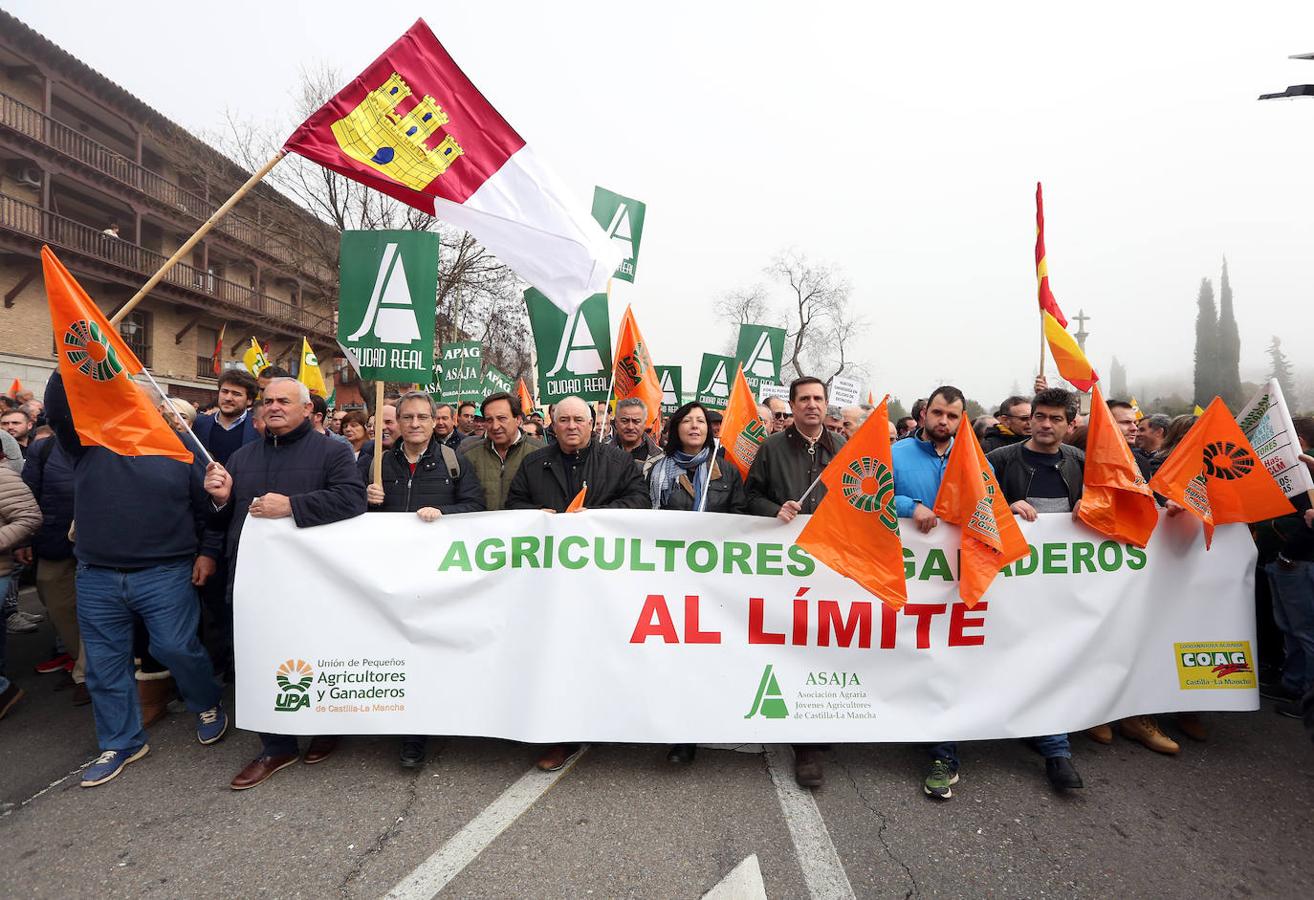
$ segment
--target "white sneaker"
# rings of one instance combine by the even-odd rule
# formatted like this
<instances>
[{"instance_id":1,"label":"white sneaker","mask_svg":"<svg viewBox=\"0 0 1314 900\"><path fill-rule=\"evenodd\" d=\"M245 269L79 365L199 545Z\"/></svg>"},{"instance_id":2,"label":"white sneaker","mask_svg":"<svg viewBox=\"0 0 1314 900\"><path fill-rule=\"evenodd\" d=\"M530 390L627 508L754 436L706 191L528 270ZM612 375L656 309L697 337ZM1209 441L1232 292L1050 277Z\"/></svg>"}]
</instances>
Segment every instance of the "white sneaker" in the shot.
<instances>
[{"instance_id":1,"label":"white sneaker","mask_svg":"<svg viewBox=\"0 0 1314 900\"><path fill-rule=\"evenodd\" d=\"M38 613L34 613L23 610L18 610L15 614L28 621L34 623L39 623L45 621L46 617L44 614Z\"/></svg>"},{"instance_id":2,"label":"white sneaker","mask_svg":"<svg viewBox=\"0 0 1314 900\"><path fill-rule=\"evenodd\" d=\"M36 623L22 617L21 613L11 613L6 622L7 633L14 634L31 633L37 631L38 627Z\"/></svg>"}]
</instances>

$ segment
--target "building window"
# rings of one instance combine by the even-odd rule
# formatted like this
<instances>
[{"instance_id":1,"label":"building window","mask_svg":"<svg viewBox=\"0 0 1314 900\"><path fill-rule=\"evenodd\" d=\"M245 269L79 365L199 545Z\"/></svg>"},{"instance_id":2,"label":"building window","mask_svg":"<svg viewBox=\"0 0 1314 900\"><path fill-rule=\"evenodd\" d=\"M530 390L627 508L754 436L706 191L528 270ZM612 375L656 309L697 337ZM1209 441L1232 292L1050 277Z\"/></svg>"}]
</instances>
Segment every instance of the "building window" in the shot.
<instances>
[{"instance_id":1,"label":"building window","mask_svg":"<svg viewBox=\"0 0 1314 900\"><path fill-rule=\"evenodd\" d=\"M150 355L151 345L151 317L149 313L140 311L133 311L122 320L119 325L119 331L125 342L144 366L152 366Z\"/></svg>"}]
</instances>

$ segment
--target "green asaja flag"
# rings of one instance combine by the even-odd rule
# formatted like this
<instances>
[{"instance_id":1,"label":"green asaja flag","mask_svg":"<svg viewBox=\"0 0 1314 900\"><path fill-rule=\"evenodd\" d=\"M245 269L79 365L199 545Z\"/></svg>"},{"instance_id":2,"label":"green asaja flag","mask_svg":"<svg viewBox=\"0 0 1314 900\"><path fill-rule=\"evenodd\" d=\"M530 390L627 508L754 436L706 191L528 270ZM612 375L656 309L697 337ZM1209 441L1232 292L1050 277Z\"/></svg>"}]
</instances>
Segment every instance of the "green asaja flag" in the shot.
<instances>
[{"instance_id":1,"label":"green asaja flag","mask_svg":"<svg viewBox=\"0 0 1314 900\"><path fill-rule=\"evenodd\" d=\"M728 401L735 372L733 357L708 353L704 352L695 397L700 404L717 411L724 411Z\"/></svg>"},{"instance_id":2,"label":"green asaja flag","mask_svg":"<svg viewBox=\"0 0 1314 900\"><path fill-rule=\"evenodd\" d=\"M346 231L340 238L340 283L337 338L342 346L357 362L362 379L418 383L427 379L434 365L434 340L439 239L437 233L412 231Z\"/></svg>"},{"instance_id":3,"label":"green asaja flag","mask_svg":"<svg viewBox=\"0 0 1314 900\"><path fill-rule=\"evenodd\" d=\"M477 401L482 399L483 375L482 344L478 341L464 341L443 344L439 369L435 376L441 386L440 403L456 403L467 400Z\"/></svg>"},{"instance_id":4,"label":"green asaja flag","mask_svg":"<svg viewBox=\"0 0 1314 900\"><path fill-rule=\"evenodd\" d=\"M678 366L664 366L656 365L654 368L663 393L661 408L663 415L671 415L683 404L682 375L682 368Z\"/></svg>"},{"instance_id":5,"label":"green asaja flag","mask_svg":"<svg viewBox=\"0 0 1314 900\"><path fill-rule=\"evenodd\" d=\"M514 382L506 373L490 363L485 363L481 399L495 393L503 392L514 393Z\"/></svg>"},{"instance_id":6,"label":"green asaja flag","mask_svg":"<svg viewBox=\"0 0 1314 900\"><path fill-rule=\"evenodd\" d=\"M608 236L622 251L624 258L614 274L615 278L629 282L634 282L646 208L646 204L596 186L592 209L593 217L606 232Z\"/></svg>"},{"instance_id":7,"label":"green asaja flag","mask_svg":"<svg viewBox=\"0 0 1314 900\"><path fill-rule=\"evenodd\" d=\"M591 402L607 399L610 386L610 369L612 353L607 294L597 294L589 298L573 313L568 315L535 289L529 287L524 295L536 349L538 370L538 401L544 404L555 404L566 396L575 395Z\"/></svg>"},{"instance_id":8,"label":"green asaja flag","mask_svg":"<svg viewBox=\"0 0 1314 900\"><path fill-rule=\"evenodd\" d=\"M780 382L786 331L782 328L753 324L742 324L740 329L734 361L743 365L745 379L755 397L759 395L761 386L765 384L774 385Z\"/></svg>"}]
</instances>

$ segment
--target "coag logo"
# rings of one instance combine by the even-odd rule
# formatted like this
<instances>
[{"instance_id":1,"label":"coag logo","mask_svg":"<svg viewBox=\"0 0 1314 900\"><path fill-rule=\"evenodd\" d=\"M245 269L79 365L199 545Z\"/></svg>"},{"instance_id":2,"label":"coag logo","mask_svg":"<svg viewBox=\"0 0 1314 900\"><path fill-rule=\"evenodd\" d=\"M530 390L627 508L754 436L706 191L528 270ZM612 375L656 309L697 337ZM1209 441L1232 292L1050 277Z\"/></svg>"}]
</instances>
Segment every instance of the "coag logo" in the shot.
<instances>
[{"instance_id":1,"label":"coag logo","mask_svg":"<svg viewBox=\"0 0 1314 900\"><path fill-rule=\"evenodd\" d=\"M770 719L782 719L788 717L788 712L777 680L774 674L772 665L768 664L764 670L751 708L745 719L752 719L755 715Z\"/></svg>"},{"instance_id":2,"label":"coag logo","mask_svg":"<svg viewBox=\"0 0 1314 900\"><path fill-rule=\"evenodd\" d=\"M1210 477L1226 480L1234 480L1244 477L1253 469L1256 463L1255 457L1246 449L1228 441L1217 441L1205 446L1203 453L1203 471Z\"/></svg>"},{"instance_id":3,"label":"coag logo","mask_svg":"<svg viewBox=\"0 0 1314 900\"><path fill-rule=\"evenodd\" d=\"M310 664L300 659L288 659L277 668L275 678L280 691L275 700L274 710L292 712L309 706L309 690L314 678L314 671Z\"/></svg>"},{"instance_id":4,"label":"coag logo","mask_svg":"<svg viewBox=\"0 0 1314 900\"><path fill-rule=\"evenodd\" d=\"M72 322L64 337L64 351L68 360L80 373L97 381L108 381L117 376L123 368L109 339L102 332L98 324L85 319Z\"/></svg>"},{"instance_id":5,"label":"coag logo","mask_svg":"<svg viewBox=\"0 0 1314 900\"><path fill-rule=\"evenodd\" d=\"M1174 648L1180 687L1184 689L1251 689L1257 686L1249 642L1244 641L1176 642Z\"/></svg>"},{"instance_id":6,"label":"coag logo","mask_svg":"<svg viewBox=\"0 0 1314 900\"><path fill-rule=\"evenodd\" d=\"M879 460L865 456L851 462L841 475L841 488L843 496L854 508L866 513L879 513L882 525L894 532L899 529L895 512L893 475L889 468Z\"/></svg>"}]
</instances>

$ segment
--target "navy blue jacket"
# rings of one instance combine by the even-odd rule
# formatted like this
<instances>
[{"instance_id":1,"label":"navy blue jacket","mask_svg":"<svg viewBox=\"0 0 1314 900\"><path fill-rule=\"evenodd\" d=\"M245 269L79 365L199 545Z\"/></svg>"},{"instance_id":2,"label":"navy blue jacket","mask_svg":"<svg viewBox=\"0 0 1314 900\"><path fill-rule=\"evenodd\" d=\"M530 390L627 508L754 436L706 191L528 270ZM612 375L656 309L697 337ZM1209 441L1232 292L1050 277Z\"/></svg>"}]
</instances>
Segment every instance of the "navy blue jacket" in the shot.
<instances>
[{"instance_id":1,"label":"navy blue jacket","mask_svg":"<svg viewBox=\"0 0 1314 900\"><path fill-rule=\"evenodd\" d=\"M215 513L215 523L227 528L226 551L231 560L236 558L241 533L251 502L255 497L272 492L290 497L293 520L298 527L321 525L354 517L366 511L365 487L357 471L350 446L315 432L308 420L283 437L268 431L262 441L246 445L233 454L227 467L233 481L232 493L227 504Z\"/></svg>"},{"instance_id":2,"label":"navy blue jacket","mask_svg":"<svg viewBox=\"0 0 1314 900\"><path fill-rule=\"evenodd\" d=\"M207 449L211 449L211 437L216 428L222 429L217 423L216 417L217 413L198 416L193 424L193 432L197 438ZM254 426L250 412L236 428L241 432L239 446L243 446L260 440L261 436ZM227 462L221 459L221 463Z\"/></svg>"},{"instance_id":3,"label":"navy blue jacket","mask_svg":"<svg viewBox=\"0 0 1314 900\"><path fill-rule=\"evenodd\" d=\"M55 438L45 438L31 445L21 474L37 501L42 513L42 526L32 540L33 551L38 558L53 560L69 559L73 554L73 544L68 538L68 532L74 518L74 464L64 452Z\"/></svg>"},{"instance_id":4,"label":"navy blue jacket","mask_svg":"<svg viewBox=\"0 0 1314 900\"><path fill-rule=\"evenodd\" d=\"M169 564L202 555L218 558L219 535L205 530L212 504L203 487L205 459L198 455L191 465L162 456L121 456L101 446L83 446L77 434L60 374L56 372L48 382L45 397L46 416L62 448L74 464L74 514L77 525L76 558L83 564L119 568L140 568Z\"/></svg>"},{"instance_id":5,"label":"navy blue jacket","mask_svg":"<svg viewBox=\"0 0 1314 900\"><path fill-rule=\"evenodd\" d=\"M373 511L394 512L413 512L424 507L438 508L443 515L485 511L484 489L473 469L462 457L457 457L458 475L454 480L440 448L441 443L435 436L417 462L415 472L411 472L402 441L396 441L391 449L384 451L382 477L385 500L381 506L373 507Z\"/></svg>"}]
</instances>

